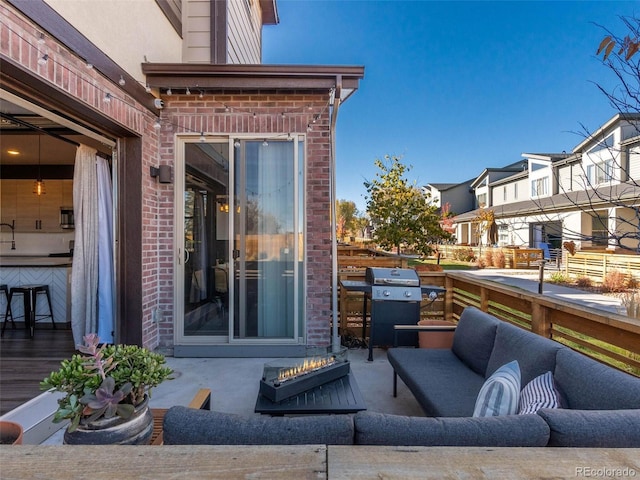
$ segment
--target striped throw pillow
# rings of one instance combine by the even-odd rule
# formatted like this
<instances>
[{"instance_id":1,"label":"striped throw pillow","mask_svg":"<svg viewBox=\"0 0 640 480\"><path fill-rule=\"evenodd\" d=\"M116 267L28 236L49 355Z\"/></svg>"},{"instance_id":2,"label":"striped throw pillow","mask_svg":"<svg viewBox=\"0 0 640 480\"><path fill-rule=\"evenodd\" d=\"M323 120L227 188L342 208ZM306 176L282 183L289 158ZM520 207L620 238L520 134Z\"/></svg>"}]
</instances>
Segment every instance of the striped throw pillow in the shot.
<instances>
[{"instance_id":1,"label":"striped throw pillow","mask_svg":"<svg viewBox=\"0 0 640 480\"><path fill-rule=\"evenodd\" d=\"M484 383L478 395L475 406L473 417L480 417L506 415L516 414L518 409L521 381L521 374L518 362L515 360L504 365L494 372Z\"/></svg>"},{"instance_id":2,"label":"striped throw pillow","mask_svg":"<svg viewBox=\"0 0 640 480\"><path fill-rule=\"evenodd\" d=\"M559 396L554 384L553 374L549 371L531 380L523 389L520 396L518 414L534 414L541 408L559 408Z\"/></svg>"}]
</instances>

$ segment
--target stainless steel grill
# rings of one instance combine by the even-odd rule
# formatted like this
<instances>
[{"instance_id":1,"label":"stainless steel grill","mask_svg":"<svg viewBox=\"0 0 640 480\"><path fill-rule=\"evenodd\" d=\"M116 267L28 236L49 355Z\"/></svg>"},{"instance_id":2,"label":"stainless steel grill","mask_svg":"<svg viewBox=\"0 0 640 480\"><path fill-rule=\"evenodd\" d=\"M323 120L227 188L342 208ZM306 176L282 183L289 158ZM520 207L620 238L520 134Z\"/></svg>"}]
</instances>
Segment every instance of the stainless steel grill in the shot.
<instances>
[{"instance_id":1,"label":"stainless steel grill","mask_svg":"<svg viewBox=\"0 0 640 480\"><path fill-rule=\"evenodd\" d=\"M371 267L366 270L365 280L371 285L371 296L372 300L398 301L404 302L421 301L421 294L420 280L417 272L413 269L385 268Z\"/></svg>"},{"instance_id":2,"label":"stainless steel grill","mask_svg":"<svg viewBox=\"0 0 640 480\"><path fill-rule=\"evenodd\" d=\"M420 303L422 299L422 293L419 276L414 269L368 267L365 273L365 279L371 289L371 308L369 344L369 360L372 360L372 346L389 346L394 344L394 325L416 325L420 318ZM415 345L417 341L417 333L409 333L403 337L401 345Z\"/></svg>"}]
</instances>

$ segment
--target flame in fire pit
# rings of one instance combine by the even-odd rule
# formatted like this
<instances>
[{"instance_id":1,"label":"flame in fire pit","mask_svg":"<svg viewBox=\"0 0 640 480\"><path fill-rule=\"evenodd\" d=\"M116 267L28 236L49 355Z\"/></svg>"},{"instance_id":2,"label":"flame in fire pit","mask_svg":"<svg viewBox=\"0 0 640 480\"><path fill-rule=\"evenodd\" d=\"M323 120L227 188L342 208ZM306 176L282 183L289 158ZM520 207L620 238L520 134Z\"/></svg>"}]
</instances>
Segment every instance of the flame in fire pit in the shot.
<instances>
[{"instance_id":1,"label":"flame in fire pit","mask_svg":"<svg viewBox=\"0 0 640 480\"><path fill-rule=\"evenodd\" d=\"M314 357L306 359L300 364L287 368L281 369L278 374L278 382L281 383L296 378L332 365L336 362L336 356L327 356L325 357Z\"/></svg>"}]
</instances>

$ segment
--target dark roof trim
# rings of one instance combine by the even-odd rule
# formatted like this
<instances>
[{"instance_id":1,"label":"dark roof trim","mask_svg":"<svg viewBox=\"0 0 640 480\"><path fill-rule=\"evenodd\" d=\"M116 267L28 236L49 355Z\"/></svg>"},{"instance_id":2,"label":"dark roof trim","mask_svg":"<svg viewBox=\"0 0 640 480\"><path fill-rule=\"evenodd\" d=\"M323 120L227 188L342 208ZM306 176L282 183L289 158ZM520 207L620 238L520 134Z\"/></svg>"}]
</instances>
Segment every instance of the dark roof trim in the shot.
<instances>
[{"instance_id":1,"label":"dark roof trim","mask_svg":"<svg viewBox=\"0 0 640 480\"><path fill-rule=\"evenodd\" d=\"M555 212L575 210L579 208L589 208L604 207L614 204L637 205L640 197L640 187L630 182L626 182L608 187L603 187L596 190L583 190L558 194L534 200L528 200L495 206L486 207L486 210L493 210L496 219ZM478 215L479 209L457 215L454 219L455 222L473 221Z\"/></svg>"},{"instance_id":2,"label":"dark roof trim","mask_svg":"<svg viewBox=\"0 0 640 480\"><path fill-rule=\"evenodd\" d=\"M507 184L519 179L528 177L529 175L528 169L524 171L521 171L513 175L508 176L490 183L489 188L501 185L502 184Z\"/></svg>"},{"instance_id":3,"label":"dark roof trim","mask_svg":"<svg viewBox=\"0 0 640 480\"><path fill-rule=\"evenodd\" d=\"M149 63L142 63L142 70L150 86L158 88L178 88L228 90L253 90L268 89L289 90L304 89L321 90L335 87L337 77L341 77L343 90L357 90L360 81L364 76L364 66L332 66L280 65L203 64Z\"/></svg>"},{"instance_id":4,"label":"dark roof trim","mask_svg":"<svg viewBox=\"0 0 640 480\"><path fill-rule=\"evenodd\" d=\"M46 3L42 0L6 0L12 5L39 26L51 36L64 45L81 58L92 63L95 69L99 71L106 77L116 82L122 76L126 82L123 87L117 87L129 95L150 111L157 115L158 111L155 107L154 102L155 98L152 94L146 93L145 87L117 64Z\"/></svg>"},{"instance_id":5,"label":"dark roof trim","mask_svg":"<svg viewBox=\"0 0 640 480\"><path fill-rule=\"evenodd\" d=\"M173 1L165 0L155 0L158 6L172 26L178 35L182 38L182 25L181 12L179 8L182 3Z\"/></svg>"},{"instance_id":6,"label":"dark roof trim","mask_svg":"<svg viewBox=\"0 0 640 480\"><path fill-rule=\"evenodd\" d=\"M277 9L276 0L260 0L260 5L262 12L262 25L275 25L279 23L279 18Z\"/></svg>"}]
</instances>

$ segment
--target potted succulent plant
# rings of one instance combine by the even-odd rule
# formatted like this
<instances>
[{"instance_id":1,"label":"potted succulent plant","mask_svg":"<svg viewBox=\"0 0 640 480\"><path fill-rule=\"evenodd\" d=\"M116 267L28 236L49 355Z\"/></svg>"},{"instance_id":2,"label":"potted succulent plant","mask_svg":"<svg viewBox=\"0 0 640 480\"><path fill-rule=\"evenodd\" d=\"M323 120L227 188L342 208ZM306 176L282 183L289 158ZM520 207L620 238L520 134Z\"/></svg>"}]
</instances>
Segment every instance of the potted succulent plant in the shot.
<instances>
[{"instance_id":1,"label":"potted succulent plant","mask_svg":"<svg viewBox=\"0 0 640 480\"><path fill-rule=\"evenodd\" d=\"M69 419L70 423L64 435L64 442L68 444L140 444L148 442L153 429L153 417L148 408L148 399L152 388L171 378L172 370L166 366L164 356L134 345L101 345L97 335L91 334L84 337L85 345L77 347L80 353L62 361L60 370L53 372L40 383L43 390L53 389L67 394L58 401L59 406L54 416L54 423Z\"/></svg>"}]
</instances>

